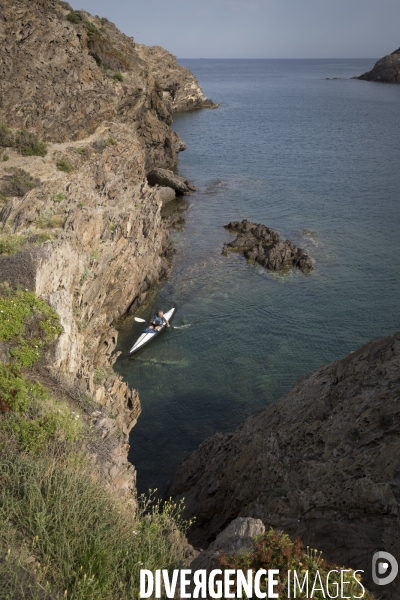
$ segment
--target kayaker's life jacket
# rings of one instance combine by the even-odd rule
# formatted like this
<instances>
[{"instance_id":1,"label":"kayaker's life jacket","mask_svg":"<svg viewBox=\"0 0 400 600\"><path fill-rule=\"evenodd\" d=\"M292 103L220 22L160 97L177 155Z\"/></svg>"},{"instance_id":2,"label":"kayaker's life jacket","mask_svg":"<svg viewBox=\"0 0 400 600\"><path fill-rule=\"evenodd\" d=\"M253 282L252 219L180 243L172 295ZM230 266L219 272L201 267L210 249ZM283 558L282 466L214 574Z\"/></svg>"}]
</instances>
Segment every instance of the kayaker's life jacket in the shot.
<instances>
[{"instance_id":1,"label":"kayaker's life jacket","mask_svg":"<svg viewBox=\"0 0 400 600\"><path fill-rule=\"evenodd\" d=\"M164 324L165 320L163 317L159 317L158 315L155 315L152 320L152 322L156 324L158 326L162 326Z\"/></svg>"}]
</instances>

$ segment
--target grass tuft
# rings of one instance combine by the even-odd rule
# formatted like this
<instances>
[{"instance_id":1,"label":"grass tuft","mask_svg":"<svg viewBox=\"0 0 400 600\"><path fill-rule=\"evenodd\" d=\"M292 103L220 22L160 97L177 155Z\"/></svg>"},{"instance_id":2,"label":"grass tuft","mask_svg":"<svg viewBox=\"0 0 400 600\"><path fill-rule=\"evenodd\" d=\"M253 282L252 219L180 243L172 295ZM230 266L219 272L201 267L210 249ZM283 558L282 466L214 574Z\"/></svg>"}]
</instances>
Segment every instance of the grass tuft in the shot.
<instances>
[{"instance_id":1,"label":"grass tuft","mask_svg":"<svg viewBox=\"0 0 400 600\"><path fill-rule=\"evenodd\" d=\"M187 524L180 519L181 508L169 502L163 506L142 498L140 512L135 516L113 497L95 477L82 454L59 452L54 450L40 455L6 455L0 465L0 480L5 483L0 490L0 521L5 551L9 539L14 537L13 549L20 548L18 561L7 565L0 561L0 573L6 581L15 582L18 563L24 565L24 556L29 555L36 566L36 582L44 587L46 580L54 590L67 590L66 597L78 600L127 600L138 597L140 568L154 570L162 564L165 569L180 568L185 564L185 553L180 532Z\"/></svg>"},{"instance_id":2,"label":"grass tuft","mask_svg":"<svg viewBox=\"0 0 400 600\"><path fill-rule=\"evenodd\" d=\"M13 255L20 251L26 240L26 236L18 234L0 234L0 255Z\"/></svg>"},{"instance_id":3,"label":"grass tuft","mask_svg":"<svg viewBox=\"0 0 400 600\"><path fill-rule=\"evenodd\" d=\"M45 156L47 153L47 146L44 142L40 141L36 134L25 129L16 131L15 134L11 129L0 124L0 146L5 147L15 147L19 153L25 156ZM8 160L8 156L3 154L3 160Z\"/></svg>"},{"instance_id":4,"label":"grass tuft","mask_svg":"<svg viewBox=\"0 0 400 600\"><path fill-rule=\"evenodd\" d=\"M68 173L74 171L74 166L67 160L61 159L57 161L56 165L59 170Z\"/></svg>"}]
</instances>

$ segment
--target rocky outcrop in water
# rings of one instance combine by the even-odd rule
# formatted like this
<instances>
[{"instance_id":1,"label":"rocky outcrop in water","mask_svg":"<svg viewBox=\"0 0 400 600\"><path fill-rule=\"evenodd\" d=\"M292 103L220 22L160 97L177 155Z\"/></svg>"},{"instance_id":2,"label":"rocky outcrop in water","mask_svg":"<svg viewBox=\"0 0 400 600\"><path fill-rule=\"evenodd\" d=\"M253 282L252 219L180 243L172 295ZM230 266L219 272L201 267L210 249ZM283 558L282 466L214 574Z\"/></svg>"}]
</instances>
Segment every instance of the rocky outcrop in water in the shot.
<instances>
[{"instance_id":1,"label":"rocky outcrop in water","mask_svg":"<svg viewBox=\"0 0 400 600\"><path fill-rule=\"evenodd\" d=\"M173 250L169 241L168 220L162 218L161 211L165 190L148 186L146 174L154 168L172 166L186 145L170 127L174 111L210 106L191 72L177 64L173 56L160 48L145 48L123 34L110 22L82 11L73 11L68 3L55 0L5 0L0 7L0 138L0 280L31 290L48 301L57 312L64 330L49 364L50 375L80 396L88 394L104 408L104 413L94 419L108 452L100 452L107 480L120 492L135 489L135 470L126 460L129 431L140 413L139 397L112 372L117 336L115 321L145 301L148 292L168 271ZM35 148L21 147L25 137Z\"/></svg>"},{"instance_id":2,"label":"rocky outcrop in water","mask_svg":"<svg viewBox=\"0 0 400 600\"><path fill-rule=\"evenodd\" d=\"M266 527L273 526L301 539L312 547L322 550L326 559L366 570L366 582L371 583L371 557L376 550L385 550L400 557L399 515L400 493L400 332L392 336L372 341L347 356L299 380L289 394L259 414L249 418L231 434L218 434L204 442L178 469L168 493L177 499L184 497L188 513L196 516L196 524L191 534L191 542L204 547L234 518L241 516L261 519ZM397 597L399 590L399 581L387 586L387 598Z\"/></svg>"},{"instance_id":3,"label":"rocky outcrop in water","mask_svg":"<svg viewBox=\"0 0 400 600\"><path fill-rule=\"evenodd\" d=\"M178 195L182 195L196 190L193 184L188 180L176 175L171 171L166 169L156 168L148 173L147 177L149 184L153 186L156 185L173 189Z\"/></svg>"},{"instance_id":4,"label":"rocky outcrop in water","mask_svg":"<svg viewBox=\"0 0 400 600\"><path fill-rule=\"evenodd\" d=\"M289 240L282 240L281 236L274 230L263 225L244 220L240 221L230 222L225 228L233 232L238 232L236 239L224 245L224 252L231 250L242 252L246 259L257 262L268 270L277 271L298 267L302 272L306 273L312 270L313 266L311 258L301 249L297 247Z\"/></svg>"},{"instance_id":5,"label":"rocky outcrop in water","mask_svg":"<svg viewBox=\"0 0 400 600\"><path fill-rule=\"evenodd\" d=\"M356 79L379 82L396 83L400 83L400 48L376 62L372 70L356 78Z\"/></svg>"}]
</instances>

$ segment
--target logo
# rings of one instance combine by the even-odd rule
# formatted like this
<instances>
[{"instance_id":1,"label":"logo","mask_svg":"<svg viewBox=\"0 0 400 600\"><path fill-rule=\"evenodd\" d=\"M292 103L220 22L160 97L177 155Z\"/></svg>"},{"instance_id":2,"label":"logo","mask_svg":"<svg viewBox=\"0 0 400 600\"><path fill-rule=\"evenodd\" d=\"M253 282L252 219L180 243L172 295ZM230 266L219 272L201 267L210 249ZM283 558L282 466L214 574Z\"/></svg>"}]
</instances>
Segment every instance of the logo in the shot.
<instances>
[{"instance_id":1,"label":"logo","mask_svg":"<svg viewBox=\"0 0 400 600\"><path fill-rule=\"evenodd\" d=\"M394 581L398 573L398 562L389 552L379 551L374 554L372 561L372 576L374 583L381 586L389 584Z\"/></svg>"}]
</instances>

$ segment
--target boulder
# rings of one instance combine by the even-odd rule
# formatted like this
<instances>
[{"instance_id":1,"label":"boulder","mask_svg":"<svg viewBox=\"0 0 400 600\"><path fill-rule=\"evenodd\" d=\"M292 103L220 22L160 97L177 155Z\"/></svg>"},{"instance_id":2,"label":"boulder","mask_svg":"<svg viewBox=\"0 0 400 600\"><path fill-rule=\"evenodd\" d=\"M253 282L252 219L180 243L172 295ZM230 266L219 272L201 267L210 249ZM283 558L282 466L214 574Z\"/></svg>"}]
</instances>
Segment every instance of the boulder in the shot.
<instances>
[{"instance_id":1,"label":"boulder","mask_svg":"<svg viewBox=\"0 0 400 600\"><path fill-rule=\"evenodd\" d=\"M159 187L158 192L159 198L161 199L163 206L176 199L176 194L175 190L170 187L162 186L164 187Z\"/></svg>"},{"instance_id":2,"label":"boulder","mask_svg":"<svg viewBox=\"0 0 400 600\"><path fill-rule=\"evenodd\" d=\"M165 169L159 168L155 168L147 174L147 180L151 186L158 185L162 187L168 187L173 189L178 194L182 195L187 193L196 189L190 181L176 175L172 171Z\"/></svg>"},{"instance_id":3,"label":"boulder","mask_svg":"<svg viewBox=\"0 0 400 600\"><path fill-rule=\"evenodd\" d=\"M238 517L231 522L217 537L210 545L207 550L202 551L192 562L190 566L192 572L201 569L205 569L209 572L215 568L220 568L218 565L218 558L223 553L233 555L245 551L251 547L253 538L265 532L265 527L261 520L248 517L244 518Z\"/></svg>"},{"instance_id":4,"label":"boulder","mask_svg":"<svg viewBox=\"0 0 400 600\"><path fill-rule=\"evenodd\" d=\"M246 259L257 262L267 269L273 271L277 271L297 267L303 272L307 273L313 269L312 259L300 248L296 247L294 243L288 240L282 240L280 236L276 231L261 224L257 224L244 220L229 223L225 227L231 231L238 232L236 239L224 245L224 254L229 250L235 250L243 253Z\"/></svg>"}]
</instances>

